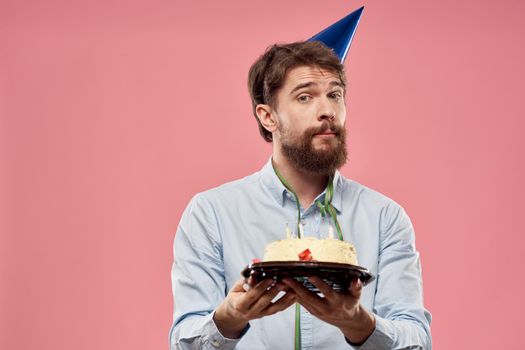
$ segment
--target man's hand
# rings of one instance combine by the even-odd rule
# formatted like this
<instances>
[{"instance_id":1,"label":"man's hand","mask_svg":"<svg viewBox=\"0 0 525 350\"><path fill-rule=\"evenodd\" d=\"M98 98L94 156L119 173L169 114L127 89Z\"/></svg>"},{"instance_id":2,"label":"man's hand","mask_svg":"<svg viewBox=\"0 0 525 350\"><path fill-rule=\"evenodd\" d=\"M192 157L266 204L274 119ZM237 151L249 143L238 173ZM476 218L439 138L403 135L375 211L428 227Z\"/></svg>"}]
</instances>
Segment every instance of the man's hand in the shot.
<instances>
[{"instance_id":1,"label":"man's hand","mask_svg":"<svg viewBox=\"0 0 525 350\"><path fill-rule=\"evenodd\" d=\"M287 308L295 302L295 293L291 291L287 291L287 287L280 283L276 283L271 279L267 279L260 282L247 290L242 287L246 284L244 279L239 279L229 292L225 299L217 308L214 315L214 321L217 327L223 336L233 339L238 338L250 320L255 319L274 314ZM287 293L274 303L272 301L281 290Z\"/></svg>"},{"instance_id":2,"label":"man's hand","mask_svg":"<svg viewBox=\"0 0 525 350\"><path fill-rule=\"evenodd\" d=\"M319 277L313 276L308 280L318 288L324 297L319 296L305 288L303 285L292 279L288 278L284 279L283 283L295 292L297 301L313 315L322 320L339 328L343 333L347 339L353 343L359 343L363 342L371 335L375 328L375 319L373 315L363 308L359 302L363 285L359 279L354 280L347 291L336 292Z\"/></svg>"}]
</instances>

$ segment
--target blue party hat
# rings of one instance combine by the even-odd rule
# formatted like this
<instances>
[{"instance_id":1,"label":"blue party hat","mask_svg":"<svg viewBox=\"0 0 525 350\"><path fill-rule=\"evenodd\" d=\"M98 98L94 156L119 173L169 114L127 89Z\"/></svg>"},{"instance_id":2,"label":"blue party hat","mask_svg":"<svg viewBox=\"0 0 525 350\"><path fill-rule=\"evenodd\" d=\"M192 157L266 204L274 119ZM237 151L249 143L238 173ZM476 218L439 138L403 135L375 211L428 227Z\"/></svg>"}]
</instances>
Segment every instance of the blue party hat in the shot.
<instances>
[{"instance_id":1,"label":"blue party hat","mask_svg":"<svg viewBox=\"0 0 525 350\"><path fill-rule=\"evenodd\" d=\"M325 29L312 37L307 41L320 41L330 48L332 48L343 63L345 59L352 40L356 30L364 8L363 6Z\"/></svg>"}]
</instances>

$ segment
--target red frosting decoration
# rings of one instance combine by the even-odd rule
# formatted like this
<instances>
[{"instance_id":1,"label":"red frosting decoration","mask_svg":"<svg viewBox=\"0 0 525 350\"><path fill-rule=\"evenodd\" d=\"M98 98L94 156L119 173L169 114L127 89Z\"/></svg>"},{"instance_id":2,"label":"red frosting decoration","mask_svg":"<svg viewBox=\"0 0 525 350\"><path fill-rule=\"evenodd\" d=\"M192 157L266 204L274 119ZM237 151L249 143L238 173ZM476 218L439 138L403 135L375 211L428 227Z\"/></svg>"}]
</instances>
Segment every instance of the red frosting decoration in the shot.
<instances>
[{"instance_id":1,"label":"red frosting decoration","mask_svg":"<svg viewBox=\"0 0 525 350\"><path fill-rule=\"evenodd\" d=\"M261 259L255 258L251 260L251 263L259 263L262 261L260 260Z\"/></svg>"},{"instance_id":2,"label":"red frosting decoration","mask_svg":"<svg viewBox=\"0 0 525 350\"><path fill-rule=\"evenodd\" d=\"M305 249L305 250L298 254L299 260L302 261L312 261L313 259L312 255L309 249Z\"/></svg>"}]
</instances>

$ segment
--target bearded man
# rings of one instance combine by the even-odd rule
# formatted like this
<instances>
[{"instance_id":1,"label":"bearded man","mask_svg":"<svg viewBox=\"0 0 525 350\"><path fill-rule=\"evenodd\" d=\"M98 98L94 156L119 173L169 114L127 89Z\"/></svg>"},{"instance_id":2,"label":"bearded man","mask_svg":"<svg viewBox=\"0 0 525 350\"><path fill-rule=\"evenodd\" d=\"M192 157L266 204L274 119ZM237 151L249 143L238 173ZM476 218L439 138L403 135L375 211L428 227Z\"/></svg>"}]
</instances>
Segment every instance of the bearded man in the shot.
<instances>
[{"instance_id":1,"label":"bearded man","mask_svg":"<svg viewBox=\"0 0 525 350\"><path fill-rule=\"evenodd\" d=\"M347 179L337 171L346 162L345 103L346 81L343 66L334 52L321 43L313 41L271 46L250 68L249 87L254 112L262 137L273 145L271 158L259 172L197 195L191 201L183 215L175 237L172 277L175 309L170 341L171 349L294 349L330 349L431 349L430 315L423 307L421 274L418 254L415 249L413 228L403 209L392 200L354 181ZM321 291L321 295L313 293L291 278L276 283L269 279L247 286L245 280L239 277L241 269L254 257L261 257L266 244L283 238L285 223L297 222L298 209L305 236L325 237L330 224L316 203L324 202L328 186L334 189L330 203L342 228L343 238L355 245L360 265L367 267L377 278L364 288L359 280L352 282L348 290L335 292L321 278L311 277L309 281ZM302 305L296 310L291 306L296 303Z\"/></svg>"}]
</instances>

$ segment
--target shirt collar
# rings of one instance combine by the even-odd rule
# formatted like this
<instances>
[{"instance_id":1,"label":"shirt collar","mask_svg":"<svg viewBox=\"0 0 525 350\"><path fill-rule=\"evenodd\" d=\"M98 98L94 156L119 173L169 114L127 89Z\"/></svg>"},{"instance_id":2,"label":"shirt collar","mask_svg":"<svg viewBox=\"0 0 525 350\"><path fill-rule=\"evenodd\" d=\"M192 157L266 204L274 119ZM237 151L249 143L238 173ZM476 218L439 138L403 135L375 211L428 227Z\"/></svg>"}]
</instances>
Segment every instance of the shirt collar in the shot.
<instances>
[{"instance_id":1,"label":"shirt collar","mask_svg":"<svg viewBox=\"0 0 525 350\"><path fill-rule=\"evenodd\" d=\"M272 158L270 158L261 171L261 180L263 184L268 190L270 194L275 200L279 205L284 206L285 198L286 194L288 191L276 175L272 165Z\"/></svg>"},{"instance_id":2,"label":"shirt collar","mask_svg":"<svg viewBox=\"0 0 525 350\"><path fill-rule=\"evenodd\" d=\"M289 192L282 183L275 173L272 164L272 158L270 157L269 161L265 165L260 172L262 184L266 187L270 194L279 205L284 206L286 196ZM333 181L334 185L334 193L332 201L333 207L340 213L342 209L342 177L339 171L336 170ZM315 199L319 199L323 204L326 189ZM290 193L290 195L294 195Z\"/></svg>"}]
</instances>

